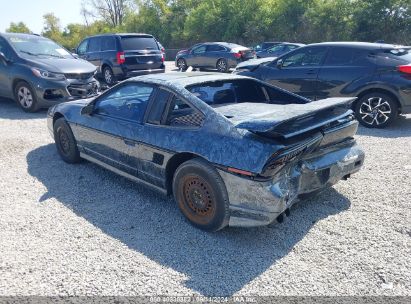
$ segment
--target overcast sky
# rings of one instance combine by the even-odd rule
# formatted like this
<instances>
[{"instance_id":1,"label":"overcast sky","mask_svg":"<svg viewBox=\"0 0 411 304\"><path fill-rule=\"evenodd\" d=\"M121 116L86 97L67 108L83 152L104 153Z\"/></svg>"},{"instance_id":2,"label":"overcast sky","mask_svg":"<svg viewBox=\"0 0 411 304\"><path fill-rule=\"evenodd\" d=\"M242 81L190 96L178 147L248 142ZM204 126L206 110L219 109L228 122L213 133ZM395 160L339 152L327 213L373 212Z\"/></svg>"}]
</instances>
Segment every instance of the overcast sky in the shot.
<instances>
[{"instance_id":1,"label":"overcast sky","mask_svg":"<svg viewBox=\"0 0 411 304\"><path fill-rule=\"evenodd\" d=\"M83 19L80 14L81 6L81 0L0 0L0 32L4 32L9 26L10 22L14 22L17 23L21 21L25 23L34 33L41 33L43 26L43 15L52 12L60 19L63 28L70 23L82 23Z\"/></svg>"}]
</instances>

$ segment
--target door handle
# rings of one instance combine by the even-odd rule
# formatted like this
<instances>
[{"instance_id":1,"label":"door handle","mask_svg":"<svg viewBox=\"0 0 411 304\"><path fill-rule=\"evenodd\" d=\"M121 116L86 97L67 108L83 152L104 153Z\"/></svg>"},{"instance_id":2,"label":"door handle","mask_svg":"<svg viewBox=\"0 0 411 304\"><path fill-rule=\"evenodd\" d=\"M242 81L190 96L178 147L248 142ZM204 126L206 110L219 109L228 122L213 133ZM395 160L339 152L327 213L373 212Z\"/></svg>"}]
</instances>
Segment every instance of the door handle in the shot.
<instances>
[{"instance_id":1,"label":"door handle","mask_svg":"<svg viewBox=\"0 0 411 304\"><path fill-rule=\"evenodd\" d=\"M125 139L123 139L124 143L129 146L135 146L136 145L134 141Z\"/></svg>"}]
</instances>

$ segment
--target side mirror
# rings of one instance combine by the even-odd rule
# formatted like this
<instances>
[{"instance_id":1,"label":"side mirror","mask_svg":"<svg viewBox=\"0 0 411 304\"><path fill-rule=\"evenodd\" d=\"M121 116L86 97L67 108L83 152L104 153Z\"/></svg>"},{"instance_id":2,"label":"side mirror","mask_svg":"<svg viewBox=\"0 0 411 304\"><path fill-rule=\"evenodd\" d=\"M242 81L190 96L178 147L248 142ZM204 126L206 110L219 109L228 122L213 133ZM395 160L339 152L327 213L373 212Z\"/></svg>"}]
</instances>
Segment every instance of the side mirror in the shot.
<instances>
[{"instance_id":1,"label":"side mirror","mask_svg":"<svg viewBox=\"0 0 411 304\"><path fill-rule=\"evenodd\" d=\"M92 115L94 111L94 103L92 102L85 106L81 109L81 115Z\"/></svg>"},{"instance_id":2,"label":"side mirror","mask_svg":"<svg viewBox=\"0 0 411 304\"><path fill-rule=\"evenodd\" d=\"M281 59L277 60L276 65L278 69L281 69L283 65L283 61L284 60Z\"/></svg>"},{"instance_id":3,"label":"side mirror","mask_svg":"<svg viewBox=\"0 0 411 304\"><path fill-rule=\"evenodd\" d=\"M0 52L0 60L7 64L12 62L11 61L11 60L7 58L3 52Z\"/></svg>"}]
</instances>

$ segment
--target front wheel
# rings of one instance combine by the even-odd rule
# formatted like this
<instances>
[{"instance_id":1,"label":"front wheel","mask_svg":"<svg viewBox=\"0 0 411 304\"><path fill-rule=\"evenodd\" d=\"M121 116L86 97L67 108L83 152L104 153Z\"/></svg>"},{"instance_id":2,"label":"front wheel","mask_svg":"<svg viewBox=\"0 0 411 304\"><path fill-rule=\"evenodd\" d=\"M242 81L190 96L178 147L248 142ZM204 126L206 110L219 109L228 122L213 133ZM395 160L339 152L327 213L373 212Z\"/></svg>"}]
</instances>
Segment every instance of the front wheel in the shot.
<instances>
[{"instance_id":1,"label":"front wheel","mask_svg":"<svg viewBox=\"0 0 411 304\"><path fill-rule=\"evenodd\" d=\"M188 67L186 61L182 58L181 58L177 60L177 66L180 71L186 71Z\"/></svg>"},{"instance_id":2,"label":"front wheel","mask_svg":"<svg viewBox=\"0 0 411 304\"><path fill-rule=\"evenodd\" d=\"M25 81L21 81L15 86L15 90L14 93L16 102L17 102L22 109L26 112L36 112L39 108L36 96L30 85L26 82Z\"/></svg>"},{"instance_id":3,"label":"front wheel","mask_svg":"<svg viewBox=\"0 0 411 304\"><path fill-rule=\"evenodd\" d=\"M81 160L79 152L76 141L70 127L64 118L58 118L54 124L54 137L57 149L59 154L64 161L68 163L77 163Z\"/></svg>"},{"instance_id":4,"label":"front wheel","mask_svg":"<svg viewBox=\"0 0 411 304\"><path fill-rule=\"evenodd\" d=\"M174 175L173 182L173 191L174 197L180 209L184 215L194 226L207 231L216 231L221 229L228 225L229 217L229 201L227 191L223 180L214 167L202 159L193 159L184 163L178 167Z\"/></svg>"},{"instance_id":5,"label":"front wheel","mask_svg":"<svg viewBox=\"0 0 411 304\"><path fill-rule=\"evenodd\" d=\"M392 97L382 93L371 93L362 97L356 104L355 109L355 113L356 117L361 124L366 127L371 128L383 128L387 126L393 122L397 118L398 114L398 107L396 101Z\"/></svg>"}]
</instances>

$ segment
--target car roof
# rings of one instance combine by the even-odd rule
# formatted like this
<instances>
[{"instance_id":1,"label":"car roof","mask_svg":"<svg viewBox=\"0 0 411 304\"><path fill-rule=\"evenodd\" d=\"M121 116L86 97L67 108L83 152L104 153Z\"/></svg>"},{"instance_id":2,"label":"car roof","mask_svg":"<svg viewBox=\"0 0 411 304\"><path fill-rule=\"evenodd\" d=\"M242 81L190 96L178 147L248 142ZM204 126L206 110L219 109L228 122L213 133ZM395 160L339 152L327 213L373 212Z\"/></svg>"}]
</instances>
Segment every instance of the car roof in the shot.
<instances>
[{"instance_id":1,"label":"car roof","mask_svg":"<svg viewBox=\"0 0 411 304\"><path fill-rule=\"evenodd\" d=\"M183 88L190 85L200 84L202 83L216 81L243 79L250 79L249 77L233 74L228 74L212 72L171 72L169 73L153 74L134 77L125 81L142 81L147 83L151 83L161 85L171 85L178 88Z\"/></svg>"},{"instance_id":2,"label":"car roof","mask_svg":"<svg viewBox=\"0 0 411 304\"><path fill-rule=\"evenodd\" d=\"M114 36L120 36L120 37L124 36L128 36L145 37L154 37L153 35L144 33L107 33L105 34L93 35L86 38L97 37Z\"/></svg>"},{"instance_id":3,"label":"car roof","mask_svg":"<svg viewBox=\"0 0 411 304\"><path fill-rule=\"evenodd\" d=\"M1 36L5 38L14 37L30 37L34 38L36 37L40 39L49 39L47 38L37 34L23 33L0 33L0 37Z\"/></svg>"},{"instance_id":4,"label":"car roof","mask_svg":"<svg viewBox=\"0 0 411 304\"><path fill-rule=\"evenodd\" d=\"M390 44L380 43L360 42L321 42L323 43L318 43L310 44L307 46L312 46L316 45L321 46L344 46L357 48L368 49L385 49L400 48L403 46Z\"/></svg>"}]
</instances>

